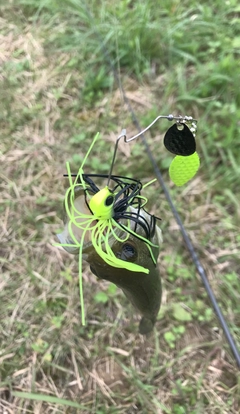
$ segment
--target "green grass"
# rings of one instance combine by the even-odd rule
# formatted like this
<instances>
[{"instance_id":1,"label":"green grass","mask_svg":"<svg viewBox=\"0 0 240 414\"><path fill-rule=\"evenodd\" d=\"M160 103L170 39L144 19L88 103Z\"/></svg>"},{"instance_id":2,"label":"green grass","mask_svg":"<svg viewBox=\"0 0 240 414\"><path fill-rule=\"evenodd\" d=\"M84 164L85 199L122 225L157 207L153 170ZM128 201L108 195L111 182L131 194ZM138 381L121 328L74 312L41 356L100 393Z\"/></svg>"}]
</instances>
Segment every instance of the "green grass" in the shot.
<instances>
[{"instance_id":1,"label":"green grass","mask_svg":"<svg viewBox=\"0 0 240 414\"><path fill-rule=\"evenodd\" d=\"M0 151L1 197L0 204L2 237L1 250L0 305L0 412L15 413L116 413L231 414L239 411L240 382L237 368L202 284L197 275L168 205L157 183L146 188L150 210L161 217L164 240L159 262L163 283L163 302L154 333L147 339L137 334L138 316L121 292L105 282L98 283L86 265L83 278L87 326L81 327L81 312L79 304L77 264L70 255L53 246L56 241L55 235L61 227L62 202L65 190L64 174L66 160L70 160L72 169L77 169L95 134L99 131L102 137L92 152L86 168L87 172L108 173L114 140L125 126L129 136L136 133L101 48L100 37L105 44L142 126L147 126L157 115L170 113L195 116L198 120L197 146L201 159L201 168L196 178L183 188L176 188L169 182L168 169L172 156L158 146L168 126L167 121L158 122L151 130L149 141L177 208L198 253L236 342L240 345L240 267L239 254L240 146L239 141L240 93L239 89L240 9L237 1L188 2L184 1L88 1L91 19L84 3L76 0L57 1L18 0L0 7L1 43L0 93L1 97L1 130ZM129 146L121 145L113 172L146 181L155 178L140 141Z\"/></svg>"}]
</instances>

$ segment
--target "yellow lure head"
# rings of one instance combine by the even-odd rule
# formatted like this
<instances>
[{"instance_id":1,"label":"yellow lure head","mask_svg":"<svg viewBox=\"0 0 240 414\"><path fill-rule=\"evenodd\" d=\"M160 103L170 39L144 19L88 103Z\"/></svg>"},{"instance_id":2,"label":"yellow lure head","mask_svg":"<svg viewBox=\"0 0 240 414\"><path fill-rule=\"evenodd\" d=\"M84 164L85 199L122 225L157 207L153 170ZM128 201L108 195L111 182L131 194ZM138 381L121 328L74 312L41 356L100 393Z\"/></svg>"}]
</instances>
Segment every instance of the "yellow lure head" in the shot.
<instances>
[{"instance_id":1,"label":"yellow lure head","mask_svg":"<svg viewBox=\"0 0 240 414\"><path fill-rule=\"evenodd\" d=\"M114 194L106 185L106 187L96 193L91 199L89 203L89 206L93 214L97 220L104 220L111 219L113 216L113 207L114 201L115 199Z\"/></svg>"}]
</instances>

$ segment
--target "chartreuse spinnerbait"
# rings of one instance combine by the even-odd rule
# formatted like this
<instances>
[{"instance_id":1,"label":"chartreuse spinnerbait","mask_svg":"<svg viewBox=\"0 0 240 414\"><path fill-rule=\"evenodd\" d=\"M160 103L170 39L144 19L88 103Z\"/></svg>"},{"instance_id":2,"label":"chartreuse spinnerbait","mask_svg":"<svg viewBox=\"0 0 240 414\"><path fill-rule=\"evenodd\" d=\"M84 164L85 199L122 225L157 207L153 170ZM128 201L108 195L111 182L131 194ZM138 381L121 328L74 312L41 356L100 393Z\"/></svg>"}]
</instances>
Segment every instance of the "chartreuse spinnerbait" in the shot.
<instances>
[{"instance_id":1,"label":"chartreuse spinnerbait","mask_svg":"<svg viewBox=\"0 0 240 414\"><path fill-rule=\"evenodd\" d=\"M116 141L116 143L109 175L93 174L86 174L83 169L91 151L98 138L98 133L95 137L87 153L77 174L72 174L68 162L67 167L69 186L65 196L64 207L65 212L64 221L64 231L57 235L62 245L68 252L79 255L79 276L80 298L82 314L82 324L85 324L82 278L82 258L89 262L92 271L98 278L108 280L120 287L128 298L142 315L142 319L139 327L140 333L145 334L153 328L161 302L161 282L158 269L156 265L162 239L160 228L156 224L157 218L146 211L145 206L148 200L140 192L155 179L143 186L140 181L126 177L112 175L113 168L119 141L123 137L126 143L140 136L140 133L128 140L124 129ZM175 183L179 185L189 180L196 166L192 160L191 174L186 174L176 157L182 157L188 160L186 164L190 167L189 158L196 154L196 148L194 136L187 124L197 125L190 118L167 116L159 116L143 133L160 118L177 121L167 132L164 139L164 144L169 151L177 154L170 168L170 175ZM100 180L106 180L106 184L100 189L96 183ZM178 180L179 176L184 177Z\"/></svg>"}]
</instances>

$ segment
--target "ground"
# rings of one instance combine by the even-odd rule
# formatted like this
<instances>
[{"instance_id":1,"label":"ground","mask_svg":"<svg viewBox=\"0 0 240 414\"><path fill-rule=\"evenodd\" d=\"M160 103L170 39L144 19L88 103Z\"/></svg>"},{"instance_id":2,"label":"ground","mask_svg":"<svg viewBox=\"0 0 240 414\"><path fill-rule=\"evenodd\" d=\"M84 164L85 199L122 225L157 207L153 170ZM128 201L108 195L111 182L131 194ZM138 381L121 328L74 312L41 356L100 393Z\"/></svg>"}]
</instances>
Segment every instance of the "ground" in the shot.
<instances>
[{"instance_id":1,"label":"ground","mask_svg":"<svg viewBox=\"0 0 240 414\"><path fill-rule=\"evenodd\" d=\"M73 0L64 2L21 0L0 6L0 54L1 138L0 142L1 210L0 345L0 413L8 414L89 413L116 413L231 414L239 411L239 370L193 263L163 192L157 182L146 188L149 210L162 219L163 242L158 263L163 283L162 306L154 332L146 338L138 334L139 317L121 291L106 282L98 282L85 263L83 277L86 326L81 325L77 261L56 244L56 234L62 227L62 205L66 187L66 160L70 161L73 170L77 170L96 132L101 134L85 167L89 173L105 173L109 171L114 142L123 127L130 137L137 132L101 47L101 41L106 45L131 104L142 127L147 126L157 115L173 113L192 116L198 119L197 147L201 160L201 167L197 176L182 188L175 187L169 179L168 168L173 157L163 148L162 139L168 126L167 121L155 125L148 136L148 140L171 196L192 241L236 343L240 343L240 321L239 202L240 198L239 91L240 10L237 2L196 2L162 1L157 8L155 1L89 2L88 7ZM141 142L129 145L121 143L115 166L115 173L141 179L144 183L154 178L153 170Z\"/></svg>"}]
</instances>

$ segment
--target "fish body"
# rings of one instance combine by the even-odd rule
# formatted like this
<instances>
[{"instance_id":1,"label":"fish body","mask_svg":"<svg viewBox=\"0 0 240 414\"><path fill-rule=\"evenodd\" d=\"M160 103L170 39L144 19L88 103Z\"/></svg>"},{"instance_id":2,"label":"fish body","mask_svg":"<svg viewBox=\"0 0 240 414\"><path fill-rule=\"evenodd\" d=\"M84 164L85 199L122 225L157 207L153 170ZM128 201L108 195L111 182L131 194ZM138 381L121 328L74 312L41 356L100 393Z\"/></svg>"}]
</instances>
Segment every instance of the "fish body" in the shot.
<instances>
[{"instance_id":1,"label":"fish body","mask_svg":"<svg viewBox=\"0 0 240 414\"><path fill-rule=\"evenodd\" d=\"M160 228L155 224L154 231L149 240L154 245L151 248L152 256L147 245L142 238L135 237L138 236L144 238L144 231L142 226L129 220L132 233L126 235L126 231L121 228L115 228L115 237L111 234L108 239L108 243L115 257L125 262L130 262L140 266L145 271L135 271L129 270L124 267L119 268L111 265L104 260L96 251L91 241L91 230L87 231L84 239L84 243L82 247L82 258L88 262L91 270L99 279L103 279L113 283L119 287L137 310L142 316L139 327L140 334L146 334L153 329L161 303L161 295L162 295L160 274L156 263L159 254L162 237ZM57 235L60 241L68 252L77 255L79 252L79 248L74 247L69 230L69 218L65 210L64 223L65 226L63 232ZM74 208L84 214L88 211L85 200L84 192L81 188L75 187ZM152 216L142 209L138 213L139 217L146 223L152 221ZM80 240L82 234L76 223L72 228L72 232L75 238ZM134 207L130 206L129 211L134 212L138 211ZM126 224L126 220L120 220L121 224Z\"/></svg>"},{"instance_id":2,"label":"fish body","mask_svg":"<svg viewBox=\"0 0 240 414\"><path fill-rule=\"evenodd\" d=\"M143 266L149 270L148 274L141 272L133 272L123 268L114 268L108 264L92 250L87 257L87 261L90 265L91 271L100 279L104 279L115 284L121 289L132 304L142 316L139 328L140 334L146 334L152 330L156 320L158 312L160 308L162 291L161 288L161 280L158 268L153 262L148 250L142 241L131 235L127 241L123 243L114 241L111 247L117 257L125 261L130 261ZM159 249L155 249L154 255L156 259L159 253Z\"/></svg>"}]
</instances>

